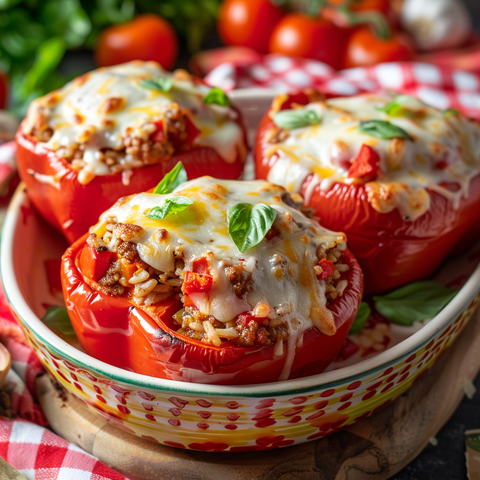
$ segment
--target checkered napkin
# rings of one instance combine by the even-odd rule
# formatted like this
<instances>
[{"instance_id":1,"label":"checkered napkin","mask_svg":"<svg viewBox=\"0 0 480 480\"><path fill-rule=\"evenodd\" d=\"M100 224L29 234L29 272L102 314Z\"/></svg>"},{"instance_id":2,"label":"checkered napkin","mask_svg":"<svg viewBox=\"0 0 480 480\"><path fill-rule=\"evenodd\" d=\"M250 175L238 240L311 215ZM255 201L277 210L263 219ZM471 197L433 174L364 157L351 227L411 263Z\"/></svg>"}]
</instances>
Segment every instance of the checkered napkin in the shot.
<instances>
[{"instance_id":1,"label":"checkered napkin","mask_svg":"<svg viewBox=\"0 0 480 480\"><path fill-rule=\"evenodd\" d=\"M256 87L261 88L273 88L281 92L296 90L309 86L314 86L327 93L345 95L387 89L417 96L425 102L442 109L456 108L473 117L480 118L480 74L452 70L447 68L424 63L387 63L368 68L359 68L336 72L326 65L316 61L289 58L277 55L268 55L247 61L225 63L212 70L205 78L208 84L230 91L236 88ZM34 381L43 369L32 349L27 345L21 329L9 312L4 292L0 287L0 341L6 345L12 357L12 368L2 389L10 393L12 410L16 413L17 420L9 420L0 416L0 456L19 470L28 478L46 480L121 479L126 478L113 471L91 456L42 427L48 424L34 396ZM9 182L15 169L14 158L15 148L13 143L0 145L0 192Z\"/></svg>"},{"instance_id":2,"label":"checkered napkin","mask_svg":"<svg viewBox=\"0 0 480 480\"><path fill-rule=\"evenodd\" d=\"M356 68L337 72L321 62L297 58L291 58L278 55L266 55L251 63L247 61L225 63L215 68L204 79L209 85L218 87L228 91L238 88L256 87L261 88L272 88L281 92L285 92L313 86L326 93L337 95L353 95L358 93L385 90L392 90L418 97L426 103L440 109L455 108L474 118L480 118L480 73L465 72L425 63L414 62L402 63L386 63L367 68Z\"/></svg>"},{"instance_id":3,"label":"checkered napkin","mask_svg":"<svg viewBox=\"0 0 480 480\"><path fill-rule=\"evenodd\" d=\"M22 474L29 479L46 480L126 480L124 476L114 471L75 445L70 443L46 429L27 421L21 420L9 421L0 419L0 456L17 469Z\"/></svg>"},{"instance_id":4,"label":"checkered napkin","mask_svg":"<svg viewBox=\"0 0 480 480\"><path fill-rule=\"evenodd\" d=\"M13 420L0 416L0 456L29 479L34 480L123 480L127 478L114 471L86 452L44 428L48 423L34 397L34 384L36 377L45 372L33 350L27 345L26 340L17 322L10 313L3 288L0 287L0 339L10 352L12 363L12 367L1 390L10 394L9 412L13 411L17 418Z\"/></svg>"}]
</instances>

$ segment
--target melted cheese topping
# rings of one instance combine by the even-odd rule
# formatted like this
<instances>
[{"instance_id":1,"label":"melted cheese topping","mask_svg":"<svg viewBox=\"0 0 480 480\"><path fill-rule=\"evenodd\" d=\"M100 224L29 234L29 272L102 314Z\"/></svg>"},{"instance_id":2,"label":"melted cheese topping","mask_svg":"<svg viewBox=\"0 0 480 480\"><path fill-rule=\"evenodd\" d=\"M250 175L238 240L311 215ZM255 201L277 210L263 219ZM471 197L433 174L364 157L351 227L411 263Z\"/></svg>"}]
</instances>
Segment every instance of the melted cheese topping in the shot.
<instances>
[{"instance_id":1,"label":"melted cheese topping","mask_svg":"<svg viewBox=\"0 0 480 480\"><path fill-rule=\"evenodd\" d=\"M193 144L214 148L227 163L234 163L239 151L243 151L243 133L236 121L237 113L229 107L203 104L203 98L211 89L203 85L197 85L185 74L181 80L174 79L173 86L169 92L150 90L139 85L142 80L161 78L174 78L171 73L164 71L156 62L135 62L99 69L84 75L72 81L59 90L32 102L23 127L24 132L30 132L37 121L40 110L55 132L48 142L41 144L54 151L73 142L85 144L83 159L87 163L86 171L93 175L106 175L110 173L108 166L99 160L98 150L105 147L116 149L122 148L122 138L129 127L142 134L142 128L146 123L161 120L174 103L182 109L190 109L192 121L201 132Z\"/></svg>"},{"instance_id":2,"label":"melted cheese topping","mask_svg":"<svg viewBox=\"0 0 480 480\"><path fill-rule=\"evenodd\" d=\"M124 198L102 215L98 224L90 230L100 236L104 234L108 217L115 216L118 222L139 225L145 230L143 236L134 240L141 259L151 266L164 272L173 272L175 262L174 251L183 252L186 271L191 270L195 258L207 257L213 285L209 298L192 298L199 311L204 314L211 315L222 322L230 321L243 312L252 311L258 303L265 302L273 308L280 308L288 313L285 318L289 331L289 351L284 374L288 378L296 346L305 330L315 326L328 335L336 333L332 314L326 307L325 282L318 280L314 273L314 267L318 262L316 255L317 247L322 246L327 250L337 245L342 249L346 248L344 234L335 233L323 228L315 221L307 218L300 211L285 204L281 198L284 188L261 181L242 182L218 180L210 177L203 177L180 185L172 194L162 195L143 193ZM255 204L262 203L269 205L277 211L277 220L285 219L285 225L292 225L292 218L297 226L284 231L269 241L263 241L244 253L240 253L228 233L227 212L230 207L242 202ZM151 208L162 205L168 198L180 195L190 198L194 203L181 212L161 220L155 220L145 216ZM226 265L243 263L245 270L252 273L253 289L241 297L236 295L225 271ZM275 254L291 261L289 271L281 278L276 277L273 272ZM168 230L168 239L158 243L154 234L160 229ZM113 248L114 239L108 247Z\"/></svg>"},{"instance_id":3,"label":"melted cheese topping","mask_svg":"<svg viewBox=\"0 0 480 480\"><path fill-rule=\"evenodd\" d=\"M379 212L386 213L397 208L405 220L415 220L429 209L430 199L427 189L438 192L452 201L456 209L461 198L468 195L470 180L480 173L480 125L460 115L444 116L443 112L428 106L413 97L408 97L402 104L403 109L398 116L390 116L377 109L394 100L396 95L368 95L340 98L312 103L301 108L315 111L321 119L320 124L288 131L288 137L278 143L266 145L264 154L268 156L277 155L278 159L269 172L268 181L284 186L290 192L299 192L307 176L314 174L305 194L307 206L314 189L318 186L327 192L336 183L358 183L360 179L348 178L348 169L363 144L371 146L380 156L380 171L376 180L366 184L367 195L372 206ZM384 140L360 132L358 128L360 121L385 120L404 129L415 141L399 138ZM448 182L458 185L455 193L444 187Z\"/></svg>"}]
</instances>

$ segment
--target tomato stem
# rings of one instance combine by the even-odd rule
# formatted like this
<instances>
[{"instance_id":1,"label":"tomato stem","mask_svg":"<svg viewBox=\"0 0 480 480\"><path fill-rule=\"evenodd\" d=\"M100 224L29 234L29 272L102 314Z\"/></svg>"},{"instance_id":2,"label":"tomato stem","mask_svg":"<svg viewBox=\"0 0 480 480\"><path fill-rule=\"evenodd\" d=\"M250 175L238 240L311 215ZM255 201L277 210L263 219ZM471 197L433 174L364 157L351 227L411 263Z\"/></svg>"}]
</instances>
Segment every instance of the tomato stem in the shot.
<instances>
[{"instance_id":1,"label":"tomato stem","mask_svg":"<svg viewBox=\"0 0 480 480\"><path fill-rule=\"evenodd\" d=\"M370 11L360 12L355 14L356 20L356 24L368 24L376 36L381 39L387 39L391 37L391 30L387 20L381 11Z\"/></svg>"},{"instance_id":2,"label":"tomato stem","mask_svg":"<svg viewBox=\"0 0 480 480\"><path fill-rule=\"evenodd\" d=\"M317 18L320 16L320 13L323 8L327 2L327 0L311 0L307 3L306 8L306 14L312 17Z\"/></svg>"}]
</instances>

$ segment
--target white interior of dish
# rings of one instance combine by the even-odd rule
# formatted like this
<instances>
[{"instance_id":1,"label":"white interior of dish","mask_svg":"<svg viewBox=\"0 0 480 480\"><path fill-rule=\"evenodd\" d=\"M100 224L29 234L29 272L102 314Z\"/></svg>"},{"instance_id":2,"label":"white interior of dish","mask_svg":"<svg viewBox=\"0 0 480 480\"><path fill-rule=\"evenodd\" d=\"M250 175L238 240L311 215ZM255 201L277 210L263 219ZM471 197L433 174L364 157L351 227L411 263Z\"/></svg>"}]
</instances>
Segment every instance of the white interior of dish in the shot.
<instances>
[{"instance_id":1,"label":"white interior of dish","mask_svg":"<svg viewBox=\"0 0 480 480\"><path fill-rule=\"evenodd\" d=\"M109 377L150 388L209 394L254 395L313 389L346 378L359 376L371 370L385 367L399 358L408 355L420 345L425 344L452 321L472 300L480 288L480 269L478 265L478 255L468 254L453 259L443 265L436 278L441 281L464 276L469 278L454 299L432 321L409 328L396 327L390 348L374 356L363 360L353 357L343 364L335 364L330 371L317 375L300 379L249 386L219 386L177 382L145 376L117 368L95 359L56 335L40 320L49 304L60 304L62 300L59 292L49 291L44 262L51 259L59 259L67 246L63 238L43 221L29 206L29 202L23 189L19 189L12 202L3 229L1 251L1 274L8 297L17 312L38 336L67 358L80 362ZM234 100L244 113L253 137L254 129L275 94L271 91L257 90L252 92L242 91L233 93Z\"/></svg>"}]
</instances>

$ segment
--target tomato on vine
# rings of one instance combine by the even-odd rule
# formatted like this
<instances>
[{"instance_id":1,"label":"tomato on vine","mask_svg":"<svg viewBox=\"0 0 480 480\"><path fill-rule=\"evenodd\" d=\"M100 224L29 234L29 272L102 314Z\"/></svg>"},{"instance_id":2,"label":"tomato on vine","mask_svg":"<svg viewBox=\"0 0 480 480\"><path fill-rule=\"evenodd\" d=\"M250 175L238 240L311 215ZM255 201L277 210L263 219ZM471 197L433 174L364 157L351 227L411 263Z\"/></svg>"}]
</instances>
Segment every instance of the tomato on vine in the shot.
<instances>
[{"instance_id":1,"label":"tomato on vine","mask_svg":"<svg viewBox=\"0 0 480 480\"><path fill-rule=\"evenodd\" d=\"M225 0L220 7L217 25L219 34L222 41L227 45L248 47L260 53L267 53L270 37L277 24L285 14L283 10L274 4L269 0Z\"/></svg>"}]
</instances>

